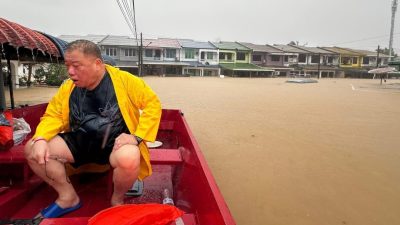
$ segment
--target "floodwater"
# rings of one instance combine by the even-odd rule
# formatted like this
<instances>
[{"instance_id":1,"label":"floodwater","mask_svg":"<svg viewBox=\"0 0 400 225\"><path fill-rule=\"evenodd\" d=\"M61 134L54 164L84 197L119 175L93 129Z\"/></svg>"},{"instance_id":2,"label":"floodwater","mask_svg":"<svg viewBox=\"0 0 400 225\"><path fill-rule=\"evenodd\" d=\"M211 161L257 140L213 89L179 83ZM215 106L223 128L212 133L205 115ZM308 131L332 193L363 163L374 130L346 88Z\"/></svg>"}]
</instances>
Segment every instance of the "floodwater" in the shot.
<instances>
[{"instance_id":1,"label":"floodwater","mask_svg":"<svg viewBox=\"0 0 400 225\"><path fill-rule=\"evenodd\" d=\"M293 84L285 83L286 79L210 78L171 78L145 77L146 82L158 93L164 108L176 108L182 110L203 152L215 178L237 223L243 225L334 224L385 225L400 225L400 80L389 80L383 85L379 85L379 80L335 79L320 79L319 83L307 84ZM18 104L46 102L57 89L51 88L18 89L15 94Z\"/></svg>"}]
</instances>

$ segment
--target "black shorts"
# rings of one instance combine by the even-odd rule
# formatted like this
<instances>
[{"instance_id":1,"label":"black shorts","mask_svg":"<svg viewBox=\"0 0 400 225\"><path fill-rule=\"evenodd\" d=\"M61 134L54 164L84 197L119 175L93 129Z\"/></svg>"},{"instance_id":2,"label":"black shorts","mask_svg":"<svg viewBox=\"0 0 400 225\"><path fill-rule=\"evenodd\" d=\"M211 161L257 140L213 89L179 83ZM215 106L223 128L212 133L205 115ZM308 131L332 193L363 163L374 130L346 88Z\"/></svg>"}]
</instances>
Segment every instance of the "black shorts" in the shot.
<instances>
[{"instance_id":1,"label":"black shorts","mask_svg":"<svg viewBox=\"0 0 400 225\"><path fill-rule=\"evenodd\" d=\"M97 140L96 138L78 130L79 131L73 132L62 133L58 134L66 143L71 152L75 162L70 165L76 168L82 165L90 163L105 164L109 164L109 157L112 151L113 146L107 146L102 150L102 140Z\"/></svg>"}]
</instances>

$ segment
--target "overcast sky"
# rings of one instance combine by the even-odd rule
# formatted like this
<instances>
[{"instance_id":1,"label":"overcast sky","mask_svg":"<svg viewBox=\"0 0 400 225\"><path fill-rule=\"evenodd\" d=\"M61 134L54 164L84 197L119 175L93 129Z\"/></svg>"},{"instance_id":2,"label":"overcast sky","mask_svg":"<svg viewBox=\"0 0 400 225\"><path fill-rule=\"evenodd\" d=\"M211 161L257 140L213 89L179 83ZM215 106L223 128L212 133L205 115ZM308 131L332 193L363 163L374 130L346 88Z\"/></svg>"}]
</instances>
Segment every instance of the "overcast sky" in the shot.
<instances>
[{"instance_id":1,"label":"overcast sky","mask_svg":"<svg viewBox=\"0 0 400 225\"><path fill-rule=\"evenodd\" d=\"M168 37L177 38L187 38L204 41L241 41L259 44L286 44L293 40L308 46L338 46L368 49L376 49L378 44L387 48L389 44L391 9L391 0L241 0L135 0L137 26L138 32L143 32L144 38ZM0 16L21 25L57 36L63 34L77 34L82 35L91 34L132 35L115 0L0 0L1 12ZM395 26L394 47L396 52L400 52L400 16L398 11Z\"/></svg>"}]
</instances>

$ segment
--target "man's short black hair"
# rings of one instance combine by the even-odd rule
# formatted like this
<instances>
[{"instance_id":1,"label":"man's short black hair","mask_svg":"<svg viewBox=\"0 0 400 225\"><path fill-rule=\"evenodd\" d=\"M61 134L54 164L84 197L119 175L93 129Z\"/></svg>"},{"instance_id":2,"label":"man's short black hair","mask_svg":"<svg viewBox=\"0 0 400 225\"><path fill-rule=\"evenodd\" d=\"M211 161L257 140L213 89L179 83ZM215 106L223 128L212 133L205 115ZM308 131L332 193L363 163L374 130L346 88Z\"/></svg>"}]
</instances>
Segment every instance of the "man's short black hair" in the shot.
<instances>
[{"instance_id":1,"label":"man's short black hair","mask_svg":"<svg viewBox=\"0 0 400 225\"><path fill-rule=\"evenodd\" d=\"M65 52L70 52L74 50L79 50L86 55L89 55L94 56L102 60L101 52L98 46L94 43L90 41L81 39L82 40L76 40L72 42L69 43L66 48Z\"/></svg>"}]
</instances>

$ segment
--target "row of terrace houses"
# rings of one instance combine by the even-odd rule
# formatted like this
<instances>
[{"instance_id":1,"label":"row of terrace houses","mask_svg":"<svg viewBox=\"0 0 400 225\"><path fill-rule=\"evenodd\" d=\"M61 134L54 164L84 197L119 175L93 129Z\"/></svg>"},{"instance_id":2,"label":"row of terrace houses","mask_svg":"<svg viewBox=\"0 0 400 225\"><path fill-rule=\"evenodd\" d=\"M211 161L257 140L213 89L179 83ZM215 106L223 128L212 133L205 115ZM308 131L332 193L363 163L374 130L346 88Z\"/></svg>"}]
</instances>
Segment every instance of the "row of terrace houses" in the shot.
<instances>
[{"instance_id":1,"label":"row of terrace houses","mask_svg":"<svg viewBox=\"0 0 400 225\"><path fill-rule=\"evenodd\" d=\"M332 77L343 77L355 70L366 71L377 66L384 66L388 64L389 56L380 54L378 59L377 52L337 47L309 47L289 45L264 45L240 42L208 42L183 39L157 38L159 39L146 39L142 40L143 52L143 74L147 75L174 76L217 76L221 75L236 76L295 76ZM133 38L127 36L97 35L78 36L74 35L63 35L59 37L68 42L80 39L86 39L95 42L100 48L102 52L115 60L116 66L136 74L138 73L138 52L140 44Z\"/></svg>"}]
</instances>

